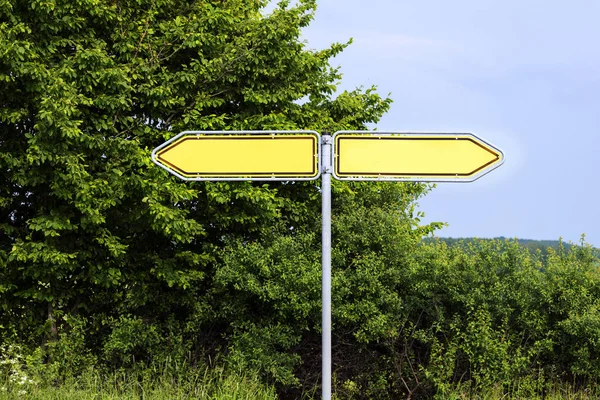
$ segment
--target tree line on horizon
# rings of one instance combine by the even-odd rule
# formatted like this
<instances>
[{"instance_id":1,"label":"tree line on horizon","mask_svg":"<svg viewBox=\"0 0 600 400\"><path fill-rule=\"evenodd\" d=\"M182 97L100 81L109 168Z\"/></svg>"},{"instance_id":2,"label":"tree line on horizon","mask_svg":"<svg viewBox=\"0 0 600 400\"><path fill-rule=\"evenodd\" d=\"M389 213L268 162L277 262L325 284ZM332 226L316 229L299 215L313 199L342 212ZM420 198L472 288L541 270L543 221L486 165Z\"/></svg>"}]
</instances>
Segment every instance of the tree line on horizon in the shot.
<instances>
[{"instance_id":1,"label":"tree line on horizon","mask_svg":"<svg viewBox=\"0 0 600 400\"><path fill-rule=\"evenodd\" d=\"M569 251L575 246L586 246L585 237L582 237L581 243L577 244L570 242L565 242L561 239L557 240L543 240L516 238L509 238L502 236L491 238L465 237L463 238L448 237L432 236L424 239L425 241L430 242L436 240L440 240L452 246L467 246L472 243L476 242L493 241L497 240L502 241L515 241L521 246L529 250L532 255L539 254L544 260L547 259L551 252L564 251ZM600 260L600 249L593 247L590 249Z\"/></svg>"}]
</instances>

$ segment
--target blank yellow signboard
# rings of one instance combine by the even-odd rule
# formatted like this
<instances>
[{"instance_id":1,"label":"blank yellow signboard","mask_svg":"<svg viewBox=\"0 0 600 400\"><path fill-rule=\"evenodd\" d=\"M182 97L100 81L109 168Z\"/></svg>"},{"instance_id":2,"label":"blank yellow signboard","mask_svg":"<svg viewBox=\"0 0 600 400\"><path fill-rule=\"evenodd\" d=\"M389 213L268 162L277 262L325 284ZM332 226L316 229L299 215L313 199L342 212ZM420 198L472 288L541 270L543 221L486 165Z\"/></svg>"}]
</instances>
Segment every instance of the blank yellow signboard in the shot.
<instances>
[{"instance_id":1,"label":"blank yellow signboard","mask_svg":"<svg viewBox=\"0 0 600 400\"><path fill-rule=\"evenodd\" d=\"M402 135L374 134L365 135L340 134L335 136L334 149L334 175L340 179L359 178L371 179L382 178L406 179L417 178L463 179L467 180L502 162L502 152L470 134L444 135L422 135L414 134Z\"/></svg>"},{"instance_id":2,"label":"blank yellow signboard","mask_svg":"<svg viewBox=\"0 0 600 400\"><path fill-rule=\"evenodd\" d=\"M231 135L202 134L198 135L185 135L175 140L156 152L156 159L167 168L186 178L238 178L242 179L263 178L301 178L308 179L318 177L318 151L319 137L315 134L285 135L262 134L242 135Z\"/></svg>"}]
</instances>

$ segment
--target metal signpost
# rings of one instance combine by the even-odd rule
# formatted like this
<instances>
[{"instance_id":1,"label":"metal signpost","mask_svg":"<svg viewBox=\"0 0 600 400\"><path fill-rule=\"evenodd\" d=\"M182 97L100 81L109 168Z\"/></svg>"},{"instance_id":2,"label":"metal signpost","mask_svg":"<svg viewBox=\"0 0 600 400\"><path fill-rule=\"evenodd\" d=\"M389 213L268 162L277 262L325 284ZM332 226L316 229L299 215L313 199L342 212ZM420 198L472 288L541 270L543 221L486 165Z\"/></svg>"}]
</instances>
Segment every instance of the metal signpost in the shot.
<instances>
[{"instance_id":1,"label":"metal signpost","mask_svg":"<svg viewBox=\"0 0 600 400\"><path fill-rule=\"evenodd\" d=\"M322 399L331 400L331 177L341 180L367 181L371 180L433 182L472 182L504 163L504 155L502 151L472 134L442 134L348 131L340 131L331 136L311 131L185 131L152 151L152 160L158 165L181 179L202 181L233 180L288 181L322 179Z\"/></svg>"}]
</instances>

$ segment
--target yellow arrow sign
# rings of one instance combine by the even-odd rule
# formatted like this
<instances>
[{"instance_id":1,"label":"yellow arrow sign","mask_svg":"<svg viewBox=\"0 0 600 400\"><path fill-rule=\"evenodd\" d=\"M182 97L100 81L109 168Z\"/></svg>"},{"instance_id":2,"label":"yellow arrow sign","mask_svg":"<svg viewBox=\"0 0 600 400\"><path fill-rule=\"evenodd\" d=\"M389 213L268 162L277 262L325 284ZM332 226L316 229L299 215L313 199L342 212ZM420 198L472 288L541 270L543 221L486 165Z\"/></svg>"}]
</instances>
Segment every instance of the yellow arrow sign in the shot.
<instances>
[{"instance_id":1,"label":"yellow arrow sign","mask_svg":"<svg viewBox=\"0 0 600 400\"><path fill-rule=\"evenodd\" d=\"M300 132L291 131L265 132L222 132L184 132L155 149L152 154L153 161L174 175L187 180L304 180L317 179L319 175L319 160L318 153L320 142L317 132L304 131Z\"/></svg>"},{"instance_id":2,"label":"yellow arrow sign","mask_svg":"<svg viewBox=\"0 0 600 400\"><path fill-rule=\"evenodd\" d=\"M350 180L377 180L381 179L423 181L473 181L503 163L504 157L502 151L471 134L401 134L372 132L359 134L358 132L339 132L334 135L334 175L337 179Z\"/></svg>"}]
</instances>

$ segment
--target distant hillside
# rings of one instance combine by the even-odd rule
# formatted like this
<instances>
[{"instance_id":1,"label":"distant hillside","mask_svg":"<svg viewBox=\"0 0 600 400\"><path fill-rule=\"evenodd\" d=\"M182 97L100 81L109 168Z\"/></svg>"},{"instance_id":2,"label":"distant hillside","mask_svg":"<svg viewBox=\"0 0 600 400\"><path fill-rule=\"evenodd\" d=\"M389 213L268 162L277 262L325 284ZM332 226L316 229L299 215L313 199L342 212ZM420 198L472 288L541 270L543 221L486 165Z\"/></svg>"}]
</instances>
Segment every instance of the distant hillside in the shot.
<instances>
[{"instance_id":1,"label":"distant hillside","mask_svg":"<svg viewBox=\"0 0 600 400\"><path fill-rule=\"evenodd\" d=\"M550 248L556 250L560 247L561 243L565 250L569 250L574 245L566 242L562 242L558 240L541 240L523 239L517 238L518 243L522 246L528 249L533 253L540 251L542 256L545 257L548 255L548 249ZM432 237L434 238L426 238L425 241L430 242L436 240L440 240L445 242L449 245L454 245L467 244L476 240L481 240L485 241L494 240L514 240L514 238L499 237L491 239L487 238L472 238L474 237L462 238ZM600 257L600 249L594 249L597 257Z\"/></svg>"}]
</instances>

